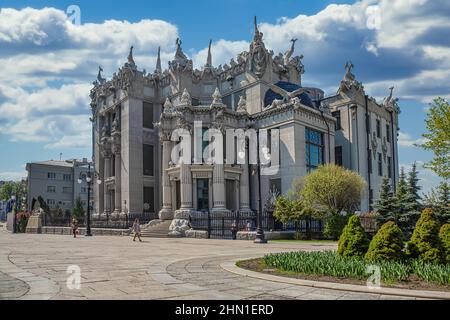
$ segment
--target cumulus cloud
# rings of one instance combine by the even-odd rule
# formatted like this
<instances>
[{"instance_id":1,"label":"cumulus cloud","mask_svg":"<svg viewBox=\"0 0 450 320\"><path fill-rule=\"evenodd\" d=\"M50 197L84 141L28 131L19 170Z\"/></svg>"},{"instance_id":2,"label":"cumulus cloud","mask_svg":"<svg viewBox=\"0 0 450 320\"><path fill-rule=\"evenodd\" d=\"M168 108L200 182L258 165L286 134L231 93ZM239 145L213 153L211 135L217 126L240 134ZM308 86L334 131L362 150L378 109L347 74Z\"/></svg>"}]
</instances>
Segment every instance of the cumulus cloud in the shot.
<instances>
[{"instance_id":1,"label":"cumulus cloud","mask_svg":"<svg viewBox=\"0 0 450 320\"><path fill-rule=\"evenodd\" d=\"M106 76L110 76L125 62L131 45L135 47L134 58L140 68L152 71L155 67L157 47L161 45L161 55L164 64L172 57L178 32L177 27L167 21L146 19L133 23L127 21L107 20L102 23L72 24L64 12L54 8L33 9L28 7L20 10L8 8L0 9L0 66L0 133L12 141L42 142L46 148L70 148L85 147L90 145L91 126L89 120L89 91L97 73L97 66L102 65Z\"/></svg>"},{"instance_id":2,"label":"cumulus cloud","mask_svg":"<svg viewBox=\"0 0 450 320\"><path fill-rule=\"evenodd\" d=\"M425 138L421 138L415 139L413 138L408 134L400 131L398 135L398 145L402 147L416 147L416 145L422 144L427 141L426 140Z\"/></svg>"}]
</instances>

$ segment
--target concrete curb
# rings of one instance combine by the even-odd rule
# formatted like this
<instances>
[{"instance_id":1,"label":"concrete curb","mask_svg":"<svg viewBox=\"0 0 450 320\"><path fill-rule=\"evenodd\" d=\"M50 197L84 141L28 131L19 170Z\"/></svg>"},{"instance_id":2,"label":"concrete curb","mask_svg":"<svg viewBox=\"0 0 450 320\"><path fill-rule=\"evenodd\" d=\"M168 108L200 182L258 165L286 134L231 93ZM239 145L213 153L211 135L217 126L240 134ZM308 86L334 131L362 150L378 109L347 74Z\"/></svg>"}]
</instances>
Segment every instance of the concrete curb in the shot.
<instances>
[{"instance_id":1,"label":"concrete curb","mask_svg":"<svg viewBox=\"0 0 450 320\"><path fill-rule=\"evenodd\" d=\"M325 289L330 289L342 291L347 291L365 293L389 295L428 299L450 300L450 292L416 290L392 288L382 287L378 289L370 289L365 286L348 284L344 284L307 280L271 275L244 269L236 266L236 262L243 259L234 259L221 264L220 263L221 268L229 272L243 276L276 282Z\"/></svg>"}]
</instances>

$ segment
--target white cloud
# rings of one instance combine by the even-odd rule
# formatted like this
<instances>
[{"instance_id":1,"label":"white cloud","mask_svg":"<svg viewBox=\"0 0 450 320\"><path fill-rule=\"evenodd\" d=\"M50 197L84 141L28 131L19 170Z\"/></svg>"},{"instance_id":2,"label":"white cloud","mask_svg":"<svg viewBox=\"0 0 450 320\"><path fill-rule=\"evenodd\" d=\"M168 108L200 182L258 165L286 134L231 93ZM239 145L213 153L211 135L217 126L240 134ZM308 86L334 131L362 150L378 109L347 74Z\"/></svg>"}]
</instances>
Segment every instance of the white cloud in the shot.
<instances>
[{"instance_id":1,"label":"white cloud","mask_svg":"<svg viewBox=\"0 0 450 320\"><path fill-rule=\"evenodd\" d=\"M415 139L413 138L408 134L400 131L398 135L398 145L402 147L416 147L416 144L423 144L426 140L425 138L421 138Z\"/></svg>"},{"instance_id":2,"label":"white cloud","mask_svg":"<svg viewBox=\"0 0 450 320\"><path fill-rule=\"evenodd\" d=\"M22 179L23 178L27 177L27 172L25 171L7 171L3 172L0 172L0 180L5 181L18 181Z\"/></svg>"}]
</instances>

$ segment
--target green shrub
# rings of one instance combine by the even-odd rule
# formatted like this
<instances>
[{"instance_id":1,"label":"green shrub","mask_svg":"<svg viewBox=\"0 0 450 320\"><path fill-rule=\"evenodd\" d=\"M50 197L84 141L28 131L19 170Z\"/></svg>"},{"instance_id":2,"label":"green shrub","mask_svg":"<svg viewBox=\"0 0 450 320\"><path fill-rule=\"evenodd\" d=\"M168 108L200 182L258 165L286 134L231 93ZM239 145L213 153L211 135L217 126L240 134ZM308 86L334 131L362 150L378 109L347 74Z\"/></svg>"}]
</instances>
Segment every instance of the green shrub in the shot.
<instances>
[{"instance_id":1,"label":"green shrub","mask_svg":"<svg viewBox=\"0 0 450 320\"><path fill-rule=\"evenodd\" d=\"M381 227L373 238L369 245L369 248L364 258L369 261L376 261L374 262L397 260L401 259L403 255L403 235L401 230L394 221L388 221Z\"/></svg>"},{"instance_id":2,"label":"green shrub","mask_svg":"<svg viewBox=\"0 0 450 320\"><path fill-rule=\"evenodd\" d=\"M333 214L326 220L323 232L325 237L330 238L328 239L338 240L348 220L348 215L334 214Z\"/></svg>"},{"instance_id":3,"label":"green shrub","mask_svg":"<svg viewBox=\"0 0 450 320\"><path fill-rule=\"evenodd\" d=\"M443 224L441 228L439 234L440 239L443 247L444 256L443 258L447 264L450 264L450 224Z\"/></svg>"},{"instance_id":4,"label":"green shrub","mask_svg":"<svg viewBox=\"0 0 450 320\"><path fill-rule=\"evenodd\" d=\"M353 214L349 219L348 223L344 228L339 240L337 254L344 256L356 256L363 257L367 249L368 245L368 241L364 230L361 224L361 221L359 217Z\"/></svg>"},{"instance_id":5,"label":"green shrub","mask_svg":"<svg viewBox=\"0 0 450 320\"><path fill-rule=\"evenodd\" d=\"M423 210L420 218L417 223L410 241L407 243L406 254L411 258L418 258L424 262L441 263L443 255L442 244L439 235L439 223L435 215L431 209L428 208Z\"/></svg>"}]
</instances>

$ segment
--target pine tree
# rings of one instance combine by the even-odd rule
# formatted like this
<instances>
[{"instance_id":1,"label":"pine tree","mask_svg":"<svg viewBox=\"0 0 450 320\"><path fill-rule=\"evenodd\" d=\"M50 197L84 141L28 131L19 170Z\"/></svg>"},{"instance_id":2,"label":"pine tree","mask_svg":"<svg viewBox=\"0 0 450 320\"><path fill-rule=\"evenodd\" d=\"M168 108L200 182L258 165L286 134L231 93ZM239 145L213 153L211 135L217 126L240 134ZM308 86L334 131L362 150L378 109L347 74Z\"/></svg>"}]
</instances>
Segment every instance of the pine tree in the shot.
<instances>
[{"instance_id":1,"label":"pine tree","mask_svg":"<svg viewBox=\"0 0 450 320\"><path fill-rule=\"evenodd\" d=\"M404 197L404 201L402 202L403 210L399 220L400 226L403 231L408 238L411 235L415 225L420 216L421 212L421 208L419 192L421 188L418 184L419 179L417 170L416 163L414 162L411 170L408 175L406 187L406 193Z\"/></svg>"},{"instance_id":2,"label":"pine tree","mask_svg":"<svg viewBox=\"0 0 450 320\"><path fill-rule=\"evenodd\" d=\"M394 198L394 203L395 215L398 217L402 216L402 215L405 211L405 206L407 194L407 187L406 176L403 166L400 171L399 181L398 182L396 192Z\"/></svg>"},{"instance_id":3,"label":"pine tree","mask_svg":"<svg viewBox=\"0 0 450 320\"><path fill-rule=\"evenodd\" d=\"M445 182L441 182L438 188L437 197L437 214L439 219L442 224L446 223L450 223L450 188L449 184Z\"/></svg>"},{"instance_id":4,"label":"pine tree","mask_svg":"<svg viewBox=\"0 0 450 320\"><path fill-rule=\"evenodd\" d=\"M390 183L389 178L385 176L382 181L382 184L380 190L380 197L374 206L375 209L378 214L377 218L377 222L380 227L382 225L389 220L393 220L398 222L398 218L395 213L396 209L395 206L394 199Z\"/></svg>"},{"instance_id":5,"label":"pine tree","mask_svg":"<svg viewBox=\"0 0 450 320\"><path fill-rule=\"evenodd\" d=\"M80 197L78 197L75 202L75 205L73 209L72 213L74 217L79 218L83 217L85 212L84 211L83 205Z\"/></svg>"}]
</instances>

